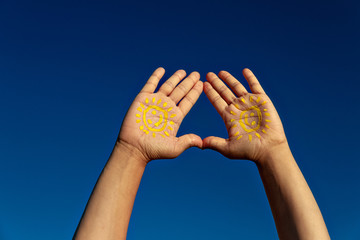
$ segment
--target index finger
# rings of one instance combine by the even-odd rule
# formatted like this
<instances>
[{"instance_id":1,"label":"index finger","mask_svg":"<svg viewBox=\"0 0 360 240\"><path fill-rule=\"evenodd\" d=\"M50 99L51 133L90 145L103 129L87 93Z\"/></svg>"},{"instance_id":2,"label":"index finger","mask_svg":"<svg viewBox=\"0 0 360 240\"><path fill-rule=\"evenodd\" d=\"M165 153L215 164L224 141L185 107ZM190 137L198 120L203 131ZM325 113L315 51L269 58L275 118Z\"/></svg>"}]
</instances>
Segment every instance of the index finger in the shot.
<instances>
[{"instance_id":1,"label":"index finger","mask_svg":"<svg viewBox=\"0 0 360 240\"><path fill-rule=\"evenodd\" d=\"M153 93L155 90L160 80L163 76L165 72L165 69L161 67L159 67L154 71L140 92L143 93Z\"/></svg>"},{"instance_id":2,"label":"index finger","mask_svg":"<svg viewBox=\"0 0 360 240\"><path fill-rule=\"evenodd\" d=\"M261 93L259 94L265 93L265 92L260 84L258 80L250 69L246 68L243 70L243 74L249 85L252 92L255 93Z\"/></svg>"},{"instance_id":3,"label":"index finger","mask_svg":"<svg viewBox=\"0 0 360 240\"><path fill-rule=\"evenodd\" d=\"M204 82L204 91L206 95L219 114L222 116L223 113L228 105L225 101L219 94L212 86L209 82Z\"/></svg>"}]
</instances>

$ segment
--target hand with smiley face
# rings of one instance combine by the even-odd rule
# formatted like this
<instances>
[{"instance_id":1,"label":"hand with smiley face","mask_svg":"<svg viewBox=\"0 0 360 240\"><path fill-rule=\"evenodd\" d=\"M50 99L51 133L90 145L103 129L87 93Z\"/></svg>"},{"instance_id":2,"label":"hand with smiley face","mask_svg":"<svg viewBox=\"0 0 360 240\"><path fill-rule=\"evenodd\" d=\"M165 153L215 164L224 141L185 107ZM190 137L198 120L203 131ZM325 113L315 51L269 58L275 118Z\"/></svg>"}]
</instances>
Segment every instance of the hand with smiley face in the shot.
<instances>
[{"instance_id":1,"label":"hand with smiley face","mask_svg":"<svg viewBox=\"0 0 360 240\"><path fill-rule=\"evenodd\" d=\"M223 119L228 132L229 138L225 139L217 137L208 137L203 140L203 147L213 149L219 152L225 156L234 159L247 159L255 161L259 161L270 151L274 148L287 142L281 121L274 106L269 98L265 93L254 74L248 69L244 69L243 74L249 85L252 93L249 93L243 85L229 73L225 71L221 71L218 76L211 72L207 74L207 80L209 81L204 83L204 92ZM231 89L231 90L223 83L225 82Z\"/></svg>"},{"instance_id":2,"label":"hand with smiley face","mask_svg":"<svg viewBox=\"0 0 360 240\"><path fill-rule=\"evenodd\" d=\"M124 120L118 138L117 145L123 145L136 151L141 159L146 163L154 159L165 158L174 158L181 154L185 149L195 146L201 148L202 146L202 139L198 136L194 134L188 134L178 137L177 132L184 118L198 99L203 89L203 84L200 80L200 73L193 72L185 78L186 74L185 70L179 70L172 75L168 80L164 82L157 92L154 92L160 80L166 71L162 68L158 68L153 73L143 88L132 103Z\"/></svg>"}]
</instances>

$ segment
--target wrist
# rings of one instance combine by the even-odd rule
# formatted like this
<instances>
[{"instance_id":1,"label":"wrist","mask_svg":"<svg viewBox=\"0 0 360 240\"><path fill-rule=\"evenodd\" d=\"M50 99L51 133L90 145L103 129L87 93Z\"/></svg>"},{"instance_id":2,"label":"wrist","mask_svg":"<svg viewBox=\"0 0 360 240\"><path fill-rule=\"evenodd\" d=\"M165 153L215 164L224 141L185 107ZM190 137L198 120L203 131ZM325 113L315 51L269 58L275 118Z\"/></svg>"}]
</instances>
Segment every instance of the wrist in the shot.
<instances>
[{"instance_id":1,"label":"wrist","mask_svg":"<svg viewBox=\"0 0 360 240\"><path fill-rule=\"evenodd\" d=\"M283 159L287 159L292 157L292 154L289 146L287 141L268 149L265 153L260 156L260 157L256 162L256 164L260 167L264 166L266 164L271 163L275 161L280 161Z\"/></svg>"},{"instance_id":2,"label":"wrist","mask_svg":"<svg viewBox=\"0 0 360 240\"><path fill-rule=\"evenodd\" d=\"M142 151L128 143L122 140L118 140L115 145L113 151L112 155L118 156L122 156L122 158L126 161L128 161L140 164L140 165L145 167L150 160Z\"/></svg>"}]
</instances>

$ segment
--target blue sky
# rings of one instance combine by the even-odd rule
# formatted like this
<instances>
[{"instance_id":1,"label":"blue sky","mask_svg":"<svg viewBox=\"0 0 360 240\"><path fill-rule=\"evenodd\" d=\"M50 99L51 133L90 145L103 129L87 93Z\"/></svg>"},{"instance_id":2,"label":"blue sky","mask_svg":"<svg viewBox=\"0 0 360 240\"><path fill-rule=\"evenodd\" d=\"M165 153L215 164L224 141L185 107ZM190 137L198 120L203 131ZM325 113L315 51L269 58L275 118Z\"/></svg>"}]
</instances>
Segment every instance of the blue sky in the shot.
<instances>
[{"instance_id":1,"label":"blue sky","mask_svg":"<svg viewBox=\"0 0 360 240\"><path fill-rule=\"evenodd\" d=\"M146 1L142 2L100 1L28 1L2 0L0 6L0 239L68 239L72 237L92 189L111 151L123 119L128 107L153 70L160 66L166 69L165 77L182 68L188 72L199 71L203 81L207 72L226 70L243 81L240 73L245 66L252 69L275 105L283 122L291 149L319 204L331 235L335 239L352 239L360 234L360 200L358 142L359 128L356 123L360 116L357 109L360 68L360 25L358 1L227 1ZM145 171L135 203L127 239L277 239L276 229L261 181L255 165L248 161L229 160L210 150L190 149L174 160L160 160L149 163ZM204 137L211 135L226 137L226 130L221 119L203 94L182 124L179 134L192 132Z\"/></svg>"}]
</instances>

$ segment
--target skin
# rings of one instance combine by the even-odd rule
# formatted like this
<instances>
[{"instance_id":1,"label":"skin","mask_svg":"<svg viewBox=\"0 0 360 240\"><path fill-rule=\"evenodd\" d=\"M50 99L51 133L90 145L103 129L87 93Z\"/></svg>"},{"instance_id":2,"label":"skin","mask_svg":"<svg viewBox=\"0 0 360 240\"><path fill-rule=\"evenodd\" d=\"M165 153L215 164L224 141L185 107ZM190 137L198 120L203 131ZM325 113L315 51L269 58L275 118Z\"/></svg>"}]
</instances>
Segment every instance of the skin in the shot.
<instances>
[{"instance_id":1,"label":"skin","mask_svg":"<svg viewBox=\"0 0 360 240\"><path fill-rule=\"evenodd\" d=\"M200 80L200 73L194 72L187 76L184 70L178 70L159 88L158 92L154 92L165 71L163 68L158 68L149 79L130 107L122 125L119 136L112 153L97 182L73 239L126 239L126 234L135 198L142 176L147 164L152 160L157 159L175 158L190 147L207 148L215 150L232 159L248 159L256 163L268 197L280 239L330 239L323 218L315 200L305 180L292 155L286 139L280 119L275 108L252 72L245 68L243 74L250 86L252 93L247 92L243 85L227 72L221 71L218 76L213 73L208 73L204 85ZM229 138L225 139L212 136L203 140L195 134L187 134L180 137L176 137L177 132L184 118L198 99L203 90L222 118L228 130ZM172 108L170 112L175 115L171 119L173 123L168 131L169 136L163 137L157 134L154 138L151 132L147 133L140 129L142 122L137 123L136 120L140 119L145 109L156 103L160 99L167 104L165 109ZM260 122L256 116L251 116L249 111L249 126L241 127L239 121L246 122L243 112L256 107L260 111L263 117ZM149 113L146 117L154 123L160 120L158 115ZM256 126L260 127L255 131L249 131ZM137 109L142 105L142 113ZM231 91L224 83L231 87ZM252 135L251 142L248 135ZM269 116L265 117L265 111ZM256 101L260 97L261 101ZM237 126L233 127L235 122ZM238 139L240 135L244 136Z\"/></svg>"},{"instance_id":2,"label":"skin","mask_svg":"<svg viewBox=\"0 0 360 240\"><path fill-rule=\"evenodd\" d=\"M148 162L155 159L159 159L174 158L178 156L185 150L191 147L197 147L202 148L202 139L198 136L194 134L187 134L176 138L177 132L184 118L198 99L203 89L203 83L199 81L200 77L199 73L193 72L185 78L186 74L184 70L178 70L160 87L158 92L154 93L159 81L163 76L166 71L162 68L158 68L151 76L130 107L123 122L118 139L111 155L98 180L89 200L73 239L84 239L88 240L95 239L126 239L127 230L135 198L143 173ZM177 115L173 119L172 131L168 131L169 135L164 138L158 135L155 137L140 130L139 127L142 124L136 122L136 114L139 114L138 108L141 102L146 107L152 104L152 98L162 99L162 103L167 102L166 108L172 107L171 113ZM150 119L154 122L159 121L154 117ZM147 104L145 102L146 98L151 101Z\"/></svg>"},{"instance_id":3,"label":"skin","mask_svg":"<svg viewBox=\"0 0 360 240\"><path fill-rule=\"evenodd\" d=\"M254 74L248 69L244 69L243 74L251 89L251 93L248 92L243 85L228 72L222 71L217 75L211 72L207 74L207 82L204 83L204 91L210 101L216 109L223 119L228 131L229 138L225 139L217 137L208 137L203 140L203 147L215 150L232 159L247 159L256 163L271 207L277 230L280 239L330 239L326 226L319 208L308 185L296 163L291 153L282 125L281 121L274 106L269 98L264 91ZM265 122L264 117L260 123L260 128L252 132L247 132L240 126L231 128L234 123L229 120L236 118L241 120L238 113L245 110L255 105L262 109L266 109L270 116L265 117L271 122ZM251 95L253 99L262 99L259 103L247 101L243 102L240 98L249 99ZM252 141L249 141L248 134L255 135L256 131L260 137L252 137ZM245 136L237 140L236 132ZM260 131L266 128L266 133ZM231 91L224 83L231 87ZM267 103L262 105L263 100ZM240 110L235 107L236 103ZM238 115L231 114L232 111ZM264 126L267 124L268 128Z\"/></svg>"}]
</instances>

